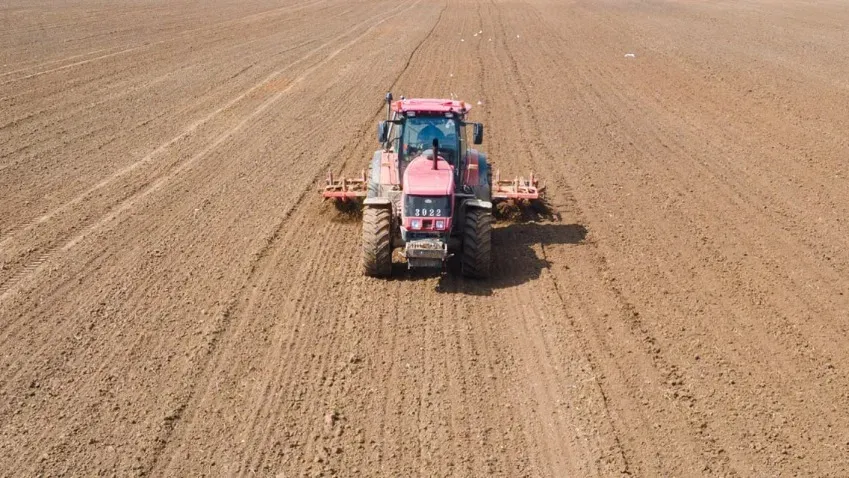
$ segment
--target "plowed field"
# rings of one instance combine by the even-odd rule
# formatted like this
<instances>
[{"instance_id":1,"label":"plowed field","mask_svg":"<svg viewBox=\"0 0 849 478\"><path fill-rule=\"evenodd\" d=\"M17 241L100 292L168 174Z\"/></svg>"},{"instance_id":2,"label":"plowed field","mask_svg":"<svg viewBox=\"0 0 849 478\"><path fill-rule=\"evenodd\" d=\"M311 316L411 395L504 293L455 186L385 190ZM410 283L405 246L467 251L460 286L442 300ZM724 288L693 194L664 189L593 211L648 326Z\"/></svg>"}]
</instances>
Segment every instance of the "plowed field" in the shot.
<instances>
[{"instance_id":1,"label":"plowed field","mask_svg":"<svg viewBox=\"0 0 849 478\"><path fill-rule=\"evenodd\" d=\"M7 0L0 3L0 412L0 475L309 476L849 476L849 55L849 5L840 1L487 0L132 0ZM499 222L494 233L493 279L484 282L398 270L393 280L370 279L360 273L360 223L322 203L317 192L328 170L349 175L367 166L386 91L410 97L456 97L474 104L471 119L487 125L483 150L509 176L533 170L547 182L553 216Z\"/></svg>"}]
</instances>

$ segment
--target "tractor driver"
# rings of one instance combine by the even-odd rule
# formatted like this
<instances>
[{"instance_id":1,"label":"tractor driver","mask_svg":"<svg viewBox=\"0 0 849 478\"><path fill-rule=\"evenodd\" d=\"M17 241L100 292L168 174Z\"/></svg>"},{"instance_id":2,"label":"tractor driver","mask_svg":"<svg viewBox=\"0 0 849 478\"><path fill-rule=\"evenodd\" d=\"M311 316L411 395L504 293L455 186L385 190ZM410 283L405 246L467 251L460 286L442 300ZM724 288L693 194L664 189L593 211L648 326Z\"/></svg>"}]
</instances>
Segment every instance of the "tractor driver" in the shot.
<instances>
[{"instance_id":1,"label":"tractor driver","mask_svg":"<svg viewBox=\"0 0 849 478\"><path fill-rule=\"evenodd\" d=\"M442 128L437 126L439 119L431 119L429 118L426 125L418 132L415 142L411 142L407 144L407 160L412 160L416 153L431 149L434 138L439 141L441 151L440 155L450 162L453 160L453 156L457 141L455 124L453 120L449 119L444 123L444 128L450 133L446 134Z\"/></svg>"},{"instance_id":2,"label":"tractor driver","mask_svg":"<svg viewBox=\"0 0 849 478\"><path fill-rule=\"evenodd\" d=\"M440 145L445 144L445 135L439 128L432 124L428 124L418 134L417 142L421 147L423 149L427 149L429 145L432 145L433 140L437 139Z\"/></svg>"}]
</instances>

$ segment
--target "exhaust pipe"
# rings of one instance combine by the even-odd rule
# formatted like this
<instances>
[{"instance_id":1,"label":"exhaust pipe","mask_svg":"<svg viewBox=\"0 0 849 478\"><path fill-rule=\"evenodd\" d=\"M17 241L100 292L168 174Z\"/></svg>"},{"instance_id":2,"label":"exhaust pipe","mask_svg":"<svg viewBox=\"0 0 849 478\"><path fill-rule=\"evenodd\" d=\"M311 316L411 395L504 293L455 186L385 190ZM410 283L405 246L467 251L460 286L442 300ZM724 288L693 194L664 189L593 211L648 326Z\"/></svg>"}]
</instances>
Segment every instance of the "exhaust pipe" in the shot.
<instances>
[{"instance_id":1,"label":"exhaust pipe","mask_svg":"<svg viewBox=\"0 0 849 478\"><path fill-rule=\"evenodd\" d=\"M438 162L439 144L438 139L434 138L432 145L433 147L433 170L437 170L438 168Z\"/></svg>"}]
</instances>

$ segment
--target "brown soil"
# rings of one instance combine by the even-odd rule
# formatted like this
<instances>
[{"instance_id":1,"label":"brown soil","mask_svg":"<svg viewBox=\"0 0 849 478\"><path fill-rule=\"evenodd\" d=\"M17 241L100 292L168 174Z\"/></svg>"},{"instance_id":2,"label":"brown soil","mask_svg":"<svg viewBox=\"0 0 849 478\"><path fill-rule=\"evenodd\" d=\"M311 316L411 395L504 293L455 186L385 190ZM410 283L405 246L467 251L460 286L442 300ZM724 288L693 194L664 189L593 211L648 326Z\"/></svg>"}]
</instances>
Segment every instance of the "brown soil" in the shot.
<instances>
[{"instance_id":1,"label":"brown soil","mask_svg":"<svg viewBox=\"0 0 849 478\"><path fill-rule=\"evenodd\" d=\"M0 412L0 474L18 475L505 476L848 476L849 472L849 196L846 29L849 7L843 2L784 1L312 0L73 2L12 0L0 6ZM547 214L499 224L494 233L493 278L487 283L405 271L402 264L391 281L361 275L359 221L322 205L316 191L327 170L351 175L366 166L386 90L397 95L459 97L474 104L473 119L487 124L486 152L507 175L535 171L548 184Z\"/></svg>"}]
</instances>

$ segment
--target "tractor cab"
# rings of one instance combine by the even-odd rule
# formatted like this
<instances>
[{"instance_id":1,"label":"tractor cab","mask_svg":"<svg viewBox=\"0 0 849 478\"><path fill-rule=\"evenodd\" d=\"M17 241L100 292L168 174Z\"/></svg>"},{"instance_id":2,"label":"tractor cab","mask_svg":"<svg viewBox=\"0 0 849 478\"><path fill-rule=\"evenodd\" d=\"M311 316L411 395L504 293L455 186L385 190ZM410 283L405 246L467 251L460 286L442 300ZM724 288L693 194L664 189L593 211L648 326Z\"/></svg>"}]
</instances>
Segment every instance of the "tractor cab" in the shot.
<instances>
[{"instance_id":1,"label":"tractor cab","mask_svg":"<svg viewBox=\"0 0 849 478\"><path fill-rule=\"evenodd\" d=\"M416 157L431 150L433 141L438 140L441 155L453 168L458 168L458 153L462 151L460 143L461 134L460 129L462 127L458 121L452 117L447 118L443 116L431 115L423 115L419 116L409 116L401 120L398 144L393 146L399 154L399 159L405 167Z\"/></svg>"},{"instance_id":2,"label":"tractor cab","mask_svg":"<svg viewBox=\"0 0 849 478\"><path fill-rule=\"evenodd\" d=\"M392 104L392 113L388 121L379 123L379 140L387 145L391 151L397 154L399 170L401 178L408 165L420 155L432 155L432 145L434 140L439 141L439 156L453 168L455 176L455 184L459 186L467 149L465 116L471 108L465 103L460 101L428 99L403 99ZM482 126L475 123L475 131L481 130L482 137Z\"/></svg>"}]
</instances>

